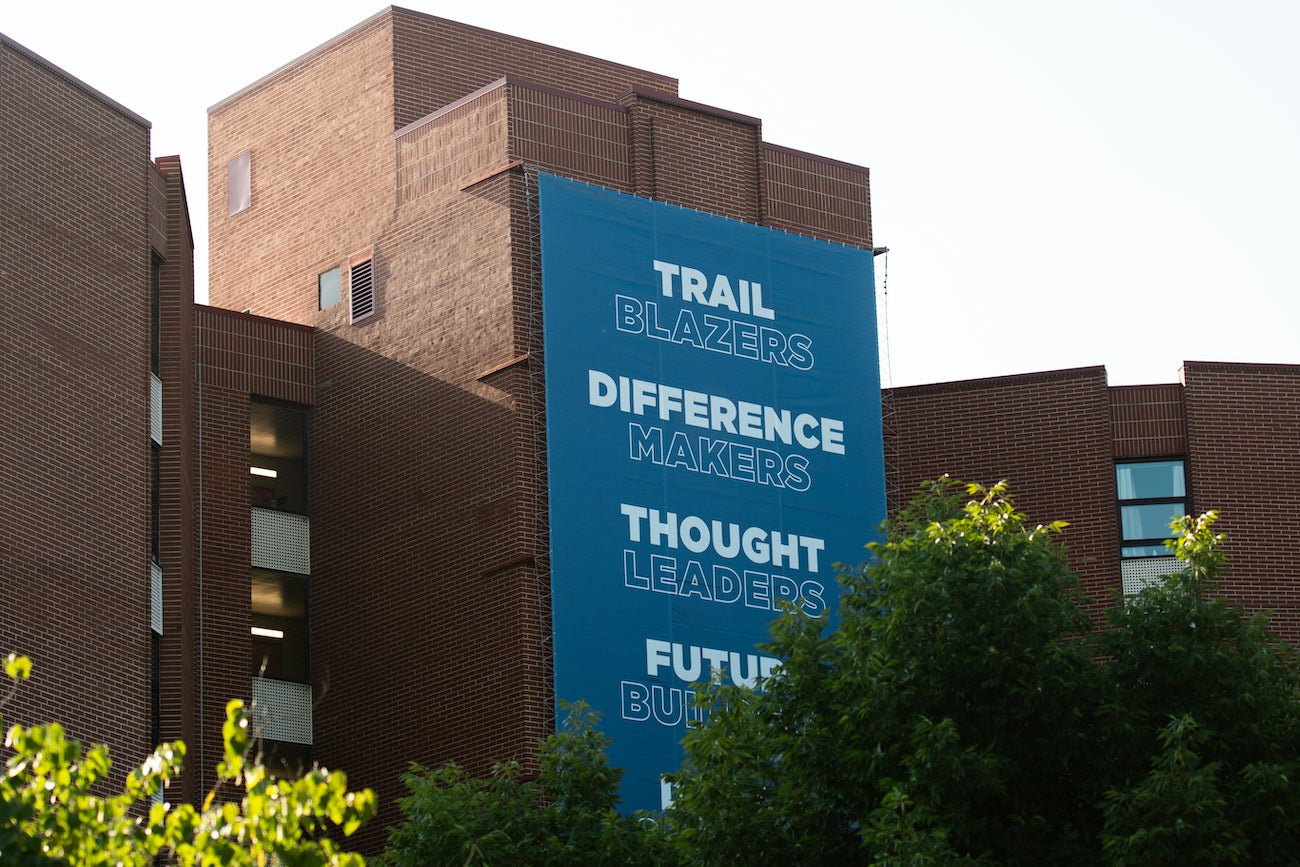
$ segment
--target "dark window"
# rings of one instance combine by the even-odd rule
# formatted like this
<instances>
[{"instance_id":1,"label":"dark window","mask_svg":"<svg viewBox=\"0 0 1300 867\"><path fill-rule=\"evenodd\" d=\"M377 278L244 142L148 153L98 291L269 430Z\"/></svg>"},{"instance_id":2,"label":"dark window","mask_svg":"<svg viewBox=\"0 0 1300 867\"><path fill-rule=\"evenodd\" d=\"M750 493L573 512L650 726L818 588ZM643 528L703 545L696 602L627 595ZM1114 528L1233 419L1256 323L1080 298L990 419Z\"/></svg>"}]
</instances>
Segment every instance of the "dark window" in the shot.
<instances>
[{"instance_id":1,"label":"dark window","mask_svg":"<svg viewBox=\"0 0 1300 867\"><path fill-rule=\"evenodd\" d=\"M1163 542L1172 537L1171 521L1188 513L1184 460L1180 459L1164 459L1144 462L1120 463L1116 465L1116 483L1119 505L1122 545L1121 553L1124 558L1170 556Z\"/></svg>"},{"instance_id":2,"label":"dark window","mask_svg":"<svg viewBox=\"0 0 1300 867\"><path fill-rule=\"evenodd\" d=\"M307 514L307 456L308 412L302 408L255 397L250 400L249 471L251 506L261 508Z\"/></svg>"},{"instance_id":3,"label":"dark window","mask_svg":"<svg viewBox=\"0 0 1300 867\"><path fill-rule=\"evenodd\" d=\"M306 577L254 568L251 580L252 672L254 676L306 683L309 679L308 636L308 583Z\"/></svg>"}]
</instances>

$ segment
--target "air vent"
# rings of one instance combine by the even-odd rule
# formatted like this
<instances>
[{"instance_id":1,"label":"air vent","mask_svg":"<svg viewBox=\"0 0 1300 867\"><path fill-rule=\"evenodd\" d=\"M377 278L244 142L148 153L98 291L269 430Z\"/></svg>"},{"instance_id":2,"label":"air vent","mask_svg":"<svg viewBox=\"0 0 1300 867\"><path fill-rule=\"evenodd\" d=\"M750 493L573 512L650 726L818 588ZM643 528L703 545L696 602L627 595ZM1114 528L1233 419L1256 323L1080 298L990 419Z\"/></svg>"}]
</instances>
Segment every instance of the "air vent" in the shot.
<instances>
[{"instance_id":1,"label":"air vent","mask_svg":"<svg viewBox=\"0 0 1300 867\"><path fill-rule=\"evenodd\" d=\"M251 151L245 151L228 162L228 215L232 216L249 208L251 204Z\"/></svg>"},{"instance_id":2,"label":"air vent","mask_svg":"<svg viewBox=\"0 0 1300 867\"><path fill-rule=\"evenodd\" d=\"M350 321L355 323L372 315L375 310L374 277L373 272L373 251L368 251L351 258L349 265L349 287Z\"/></svg>"}]
</instances>

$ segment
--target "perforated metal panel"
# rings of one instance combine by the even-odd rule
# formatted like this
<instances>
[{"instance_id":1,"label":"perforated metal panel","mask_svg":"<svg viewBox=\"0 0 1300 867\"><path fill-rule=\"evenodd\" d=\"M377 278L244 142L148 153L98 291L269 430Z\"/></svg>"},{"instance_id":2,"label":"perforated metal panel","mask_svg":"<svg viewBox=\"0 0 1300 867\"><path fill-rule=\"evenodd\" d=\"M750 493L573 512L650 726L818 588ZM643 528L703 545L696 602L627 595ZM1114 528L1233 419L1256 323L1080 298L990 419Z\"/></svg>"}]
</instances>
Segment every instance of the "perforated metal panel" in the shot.
<instances>
[{"instance_id":1,"label":"perforated metal panel","mask_svg":"<svg viewBox=\"0 0 1300 867\"><path fill-rule=\"evenodd\" d=\"M1168 575L1181 571L1183 563L1174 557L1155 557L1125 560L1121 562L1123 594L1127 596L1135 594L1145 587Z\"/></svg>"},{"instance_id":2,"label":"perforated metal panel","mask_svg":"<svg viewBox=\"0 0 1300 867\"><path fill-rule=\"evenodd\" d=\"M162 603L162 569L157 563L151 563L151 627L153 631L161 635L163 632Z\"/></svg>"},{"instance_id":3,"label":"perforated metal panel","mask_svg":"<svg viewBox=\"0 0 1300 867\"><path fill-rule=\"evenodd\" d=\"M312 689L310 684L261 678L255 678L252 683L253 703L251 717L255 734L266 739L308 745L312 744Z\"/></svg>"},{"instance_id":4,"label":"perforated metal panel","mask_svg":"<svg viewBox=\"0 0 1300 867\"><path fill-rule=\"evenodd\" d=\"M152 440L158 444L162 444L162 383L157 375L151 373L150 396L150 432Z\"/></svg>"},{"instance_id":5,"label":"perforated metal panel","mask_svg":"<svg viewBox=\"0 0 1300 867\"><path fill-rule=\"evenodd\" d=\"M292 572L305 575L310 574L310 521L307 516L264 509L252 508L252 531L251 558L253 567Z\"/></svg>"}]
</instances>

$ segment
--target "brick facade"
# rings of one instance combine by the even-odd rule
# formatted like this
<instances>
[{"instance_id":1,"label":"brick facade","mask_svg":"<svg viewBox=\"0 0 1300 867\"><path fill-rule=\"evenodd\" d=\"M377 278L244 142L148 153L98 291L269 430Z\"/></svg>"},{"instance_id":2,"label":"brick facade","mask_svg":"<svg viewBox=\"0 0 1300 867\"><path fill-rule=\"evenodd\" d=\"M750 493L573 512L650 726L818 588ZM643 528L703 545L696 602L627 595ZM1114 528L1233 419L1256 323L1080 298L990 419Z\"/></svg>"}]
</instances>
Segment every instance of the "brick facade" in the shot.
<instances>
[{"instance_id":1,"label":"brick facade","mask_svg":"<svg viewBox=\"0 0 1300 867\"><path fill-rule=\"evenodd\" d=\"M159 673L161 696L159 738L164 741L181 740L188 744L199 743L198 716L191 711L199 702L199 656L196 639L196 586L188 577L197 574L199 566L197 503L200 495L194 382L193 240L190 236L180 159L170 156L158 160L157 184L165 193L167 224L177 228L168 232L161 273L159 378L162 382L162 441L160 445L160 523L159 562L163 575L162 624ZM199 775L192 772L198 757L192 758L180 782L180 794L192 803L201 796Z\"/></svg>"},{"instance_id":2,"label":"brick facade","mask_svg":"<svg viewBox=\"0 0 1300 867\"><path fill-rule=\"evenodd\" d=\"M312 511L311 654L318 701L313 755L379 791L388 820L408 761L434 765L453 759L478 774L503 757L526 757L551 723L544 439L535 176L544 170L683 206L863 246L870 244L867 170L764 144L760 120L681 100L675 79L399 9L390 9L218 105L210 111L212 303L317 327L310 475ZM318 312L316 277L362 249L373 249L377 313L351 326L346 302ZM252 207L232 217L226 213L226 163L245 150L252 154Z\"/></svg>"},{"instance_id":3,"label":"brick facade","mask_svg":"<svg viewBox=\"0 0 1300 867\"><path fill-rule=\"evenodd\" d=\"M1300 523L1300 493L1289 479L1300 470L1300 366L1185 362L1182 373L1187 425L1189 486L1194 510L1216 509L1220 514L1218 529L1226 534L1230 571L1223 583L1225 593L1249 610L1270 610L1273 625L1294 643L1300 644L1300 563L1296 558L1294 540L1287 530Z\"/></svg>"},{"instance_id":4,"label":"brick facade","mask_svg":"<svg viewBox=\"0 0 1300 867\"><path fill-rule=\"evenodd\" d=\"M62 719L71 737L106 742L123 761L114 767L118 778L148 747L149 574L148 521L149 415L149 314L150 240L164 235L150 227L151 177L148 123L15 43L0 36L0 182L6 200L0 210L0 288L8 320L0 351L0 648L28 653L35 665L33 678L3 710L6 723Z\"/></svg>"},{"instance_id":5,"label":"brick facade","mask_svg":"<svg viewBox=\"0 0 1300 867\"><path fill-rule=\"evenodd\" d=\"M901 506L922 482L946 474L963 481L988 485L1007 479L1022 511L1037 521L1065 520L1071 524L1064 537L1086 593L1101 606L1119 586L1118 534L1107 383L1104 369L1098 367L895 389L885 394L884 408L886 470L891 509Z\"/></svg>"},{"instance_id":6,"label":"brick facade","mask_svg":"<svg viewBox=\"0 0 1300 867\"><path fill-rule=\"evenodd\" d=\"M76 736L110 743L121 772L149 746L150 259L160 262L162 440L159 448L163 633L160 642L161 737L191 744L180 796L196 801L211 786L225 701L251 695L250 406L256 399L309 412L310 670L315 708L312 757L379 791L384 812L359 845L379 849L407 763L457 762L478 774L503 757L525 758L552 723L544 413L536 172L546 171L674 204L859 247L872 245L868 169L764 142L760 120L680 99L672 78L391 7L210 110L211 308L193 305L192 247L179 159L148 161L148 123L0 37L0 116L0 172L10 206L0 210L0 281L15 321L4 347L0 421L0 590L11 603L0 617L0 646L32 654L38 677L5 712L6 720L64 719ZM1300 640L1300 585L1281 528L1300 518L1300 500L1286 480L1300 464L1300 366L1186 363L1182 384L1110 388L1100 367L892 389L882 399L889 506L896 509L922 481L943 474L989 484L1005 478L1031 518L1070 522L1064 538L1096 613L1121 590L1115 460L1185 457L1192 509L1219 508L1233 561L1222 591L1251 610L1269 608L1286 636ZM373 261L376 313L354 325L348 320L347 262L361 251ZM227 214L227 165L250 153L251 207ZM319 310L317 276L339 267L345 299Z\"/></svg>"},{"instance_id":7,"label":"brick facade","mask_svg":"<svg viewBox=\"0 0 1300 867\"><path fill-rule=\"evenodd\" d=\"M185 640L189 679L182 682L183 696L164 695L164 703L180 714L190 749L184 795L191 798L209 791L215 782L214 768L222 753L221 726L229 698L250 700L254 657L250 632L251 514L249 494L250 403L253 398L265 398L306 407L312 402L315 341L313 331L305 327L215 308L192 305L192 413L190 423L197 435L188 458L194 465L192 518L197 548L193 570L183 574L182 589L187 604L177 613L178 629L163 632L173 640Z\"/></svg>"},{"instance_id":8,"label":"brick facade","mask_svg":"<svg viewBox=\"0 0 1300 867\"><path fill-rule=\"evenodd\" d=\"M1098 607L1109 603L1120 592L1118 503L1113 468L1115 461L1166 458L1185 459L1190 512L1219 511L1218 530L1226 534L1229 569L1219 584L1223 595L1250 612L1269 611L1273 628L1292 643L1300 642L1300 570L1284 528L1300 521L1300 495L1286 480L1300 468L1300 366L1185 362L1181 384L1106 388L1104 368L1093 368L895 389L885 395L886 452L892 508L900 505L919 482L946 472L957 478L986 484L1007 478L1020 506L1033 520L1068 520L1064 540L1084 587Z\"/></svg>"}]
</instances>

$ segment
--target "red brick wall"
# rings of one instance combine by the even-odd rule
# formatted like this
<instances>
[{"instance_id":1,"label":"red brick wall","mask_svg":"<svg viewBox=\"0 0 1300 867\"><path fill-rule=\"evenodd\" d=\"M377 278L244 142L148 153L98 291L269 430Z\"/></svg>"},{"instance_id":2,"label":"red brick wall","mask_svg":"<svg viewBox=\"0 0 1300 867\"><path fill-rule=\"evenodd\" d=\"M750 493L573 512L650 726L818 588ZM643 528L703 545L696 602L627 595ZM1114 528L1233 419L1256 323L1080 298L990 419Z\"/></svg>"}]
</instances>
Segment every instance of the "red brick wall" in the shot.
<instances>
[{"instance_id":1,"label":"red brick wall","mask_svg":"<svg viewBox=\"0 0 1300 867\"><path fill-rule=\"evenodd\" d=\"M512 80L511 85L511 155L550 173L581 178L591 183L630 193L630 157L627 113L622 106L568 94L542 86Z\"/></svg>"},{"instance_id":2,"label":"red brick wall","mask_svg":"<svg viewBox=\"0 0 1300 867\"><path fill-rule=\"evenodd\" d=\"M768 144L763 147L766 225L844 244L870 246L872 241L869 173L868 169Z\"/></svg>"},{"instance_id":3,"label":"red brick wall","mask_svg":"<svg viewBox=\"0 0 1300 867\"><path fill-rule=\"evenodd\" d=\"M309 324L316 318L315 275L339 263L320 259L320 249L356 251L393 216L394 132L510 73L609 101L636 84L676 93L675 79L405 10L393 8L376 15L325 46L216 105L209 111L209 165L210 299L216 305ZM227 163L245 150L251 151L252 207L232 217L227 214Z\"/></svg>"},{"instance_id":4,"label":"red brick wall","mask_svg":"<svg viewBox=\"0 0 1300 867\"><path fill-rule=\"evenodd\" d=\"M1300 525L1300 490L1293 481L1300 470L1300 366L1186 362L1183 369L1187 415L1189 486L1195 513L1215 508L1221 514L1217 529L1226 534L1230 569L1221 584L1226 596L1250 610L1271 610L1273 626L1294 643L1300 642L1300 568L1296 554L1295 527Z\"/></svg>"},{"instance_id":5,"label":"red brick wall","mask_svg":"<svg viewBox=\"0 0 1300 867\"><path fill-rule=\"evenodd\" d=\"M1249 611L1269 611L1272 627L1293 644L1300 640L1300 577L1288 528L1300 521L1300 493L1288 481L1300 466L1300 366L1186 362L1181 384L1106 388L1101 368L895 389L885 402L891 504L896 506L916 481L946 471L959 478L986 482L1009 477L1020 506L1035 520L1063 519L1072 522L1065 535L1074 564L1094 598L1102 599L1118 585L1117 519L1112 465L1115 459L1185 457L1192 513L1219 510L1218 530L1227 535L1228 568L1219 585L1224 596Z\"/></svg>"},{"instance_id":6,"label":"red brick wall","mask_svg":"<svg viewBox=\"0 0 1300 867\"><path fill-rule=\"evenodd\" d=\"M15 650L32 656L34 677L3 710L6 723L62 720L73 738L109 743L119 779L148 747L149 553L148 549L149 385L149 130L146 122L0 36L0 190L0 291L6 306L5 338L0 343L0 622L0 653Z\"/></svg>"},{"instance_id":7,"label":"red brick wall","mask_svg":"<svg viewBox=\"0 0 1300 867\"><path fill-rule=\"evenodd\" d=\"M523 354L516 329L511 197L519 176L503 172L468 189L424 197L404 210L398 227L375 240L376 282L382 297L379 313L362 325L348 326L340 309L318 335L316 407L312 426L311 495L313 521L312 658L314 679L329 684L316 716L316 755L322 762L347 769L356 784L377 787L390 820L408 760L434 765L453 759L480 773L494 760L527 753L538 735L544 710L536 676L538 620L534 538L522 480L531 477L531 441L520 430L529 420L519 409L521 371L506 365Z\"/></svg>"},{"instance_id":8,"label":"red brick wall","mask_svg":"<svg viewBox=\"0 0 1300 867\"><path fill-rule=\"evenodd\" d=\"M1114 387L1110 389L1112 436L1116 459L1160 458L1185 456L1187 452L1187 430L1182 386L1176 384Z\"/></svg>"},{"instance_id":9,"label":"red brick wall","mask_svg":"<svg viewBox=\"0 0 1300 867\"><path fill-rule=\"evenodd\" d=\"M197 571L196 520L198 493L197 441L194 365L193 245L179 157L160 157L156 163L166 229L157 252L162 254L160 372L163 388L163 429L160 453L160 565L163 571L163 632L161 640L161 740L183 740L188 744L198 744L197 716L194 711L198 704L197 601L194 577ZM200 799L196 758L191 759L178 787L177 796L194 803Z\"/></svg>"},{"instance_id":10,"label":"red brick wall","mask_svg":"<svg viewBox=\"0 0 1300 867\"><path fill-rule=\"evenodd\" d=\"M891 509L906 501L921 482L946 474L963 481L990 484L1006 479L1019 509L1034 521L1066 520L1070 525L1062 537L1087 593L1100 606L1120 589L1118 534L1108 395L1105 370L1099 367L894 389L885 400L886 466Z\"/></svg>"},{"instance_id":11,"label":"red brick wall","mask_svg":"<svg viewBox=\"0 0 1300 867\"><path fill-rule=\"evenodd\" d=\"M314 336L310 328L207 307L194 307L194 416L199 438L194 458L201 471L196 483L197 513L194 518L198 549L194 571L183 590L191 606L185 628L194 631L184 663L196 678L185 693L194 703L181 711L192 716L185 722L195 730L186 762L200 775L196 781L199 792L208 792L215 781L213 770L221 755L221 724L230 698L251 698L251 509L249 495L249 400L255 396L308 405L313 392Z\"/></svg>"}]
</instances>

